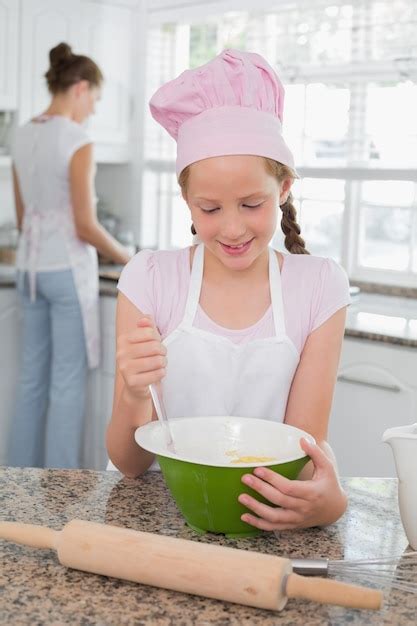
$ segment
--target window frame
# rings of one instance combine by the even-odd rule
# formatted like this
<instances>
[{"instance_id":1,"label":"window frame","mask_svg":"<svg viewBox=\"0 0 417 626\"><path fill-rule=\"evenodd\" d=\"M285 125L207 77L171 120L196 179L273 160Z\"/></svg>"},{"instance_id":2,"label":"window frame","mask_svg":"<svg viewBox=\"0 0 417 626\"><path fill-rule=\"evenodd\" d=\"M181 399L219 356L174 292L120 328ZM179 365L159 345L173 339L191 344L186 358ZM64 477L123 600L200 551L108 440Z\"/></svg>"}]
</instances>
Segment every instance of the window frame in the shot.
<instances>
[{"instance_id":1,"label":"window frame","mask_svg":"<svg viewBox=\"0 0 417 626\"><path fill-rule=\"evenodd\" d=\"M352 281L371 282L381 284L411 287L417 287L417 272L362 267L359 263L360 212L360 185L362 181L387 180L410 181L417 184L417 168L398 168L372 167L358 163L344 166L296 166L301 178L333 178L345 181L345 195L341 247L341 262ZM320 82L333 85L349 83L350 92L364 93L366 84L377 82L401 81L405 75L417 76L417 58L404 58L387 61L372 60L366 62L353 58L350 64L340 64L329 67L299 64L296 68L280 68L280 76L285 84L305 84ZM176 0L159 0L153 11L149 11L149 27L158 27L173 21L177 27L186 26L200 22L206 17L237 10L262 14L268 10L272 12L271 4L263 0L239 0L239 2L232 0L212 0L204 5L187 0L180 3ZM155 173L175 173L175 161L148 159L143 164L145 170ZM169 247L168 233L167 229L170 217L163 208L162 213L158 216L159 230L154 241L158 247ZM360 111L359 122L349 119L348 141L361 133L365 112L364 106ZM417 224L417 201L412 205L413 213L413 240L410 245L414 255L417 252ZM326 4L316 0L317 8ZM334 5L344 4L335 0ZM300 0L299 4L303 5L305 0Z\"/></svg>"}]
</instances>

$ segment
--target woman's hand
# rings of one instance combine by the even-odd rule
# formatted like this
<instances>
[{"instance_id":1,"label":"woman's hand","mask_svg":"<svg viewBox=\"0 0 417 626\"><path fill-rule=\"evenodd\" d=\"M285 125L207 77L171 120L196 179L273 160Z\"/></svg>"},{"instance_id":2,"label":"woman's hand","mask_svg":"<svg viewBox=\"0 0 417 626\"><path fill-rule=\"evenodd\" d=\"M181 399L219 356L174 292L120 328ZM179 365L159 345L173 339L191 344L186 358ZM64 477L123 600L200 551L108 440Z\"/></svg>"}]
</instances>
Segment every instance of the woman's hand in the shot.
<instances>
[{"instance_id":1,"label":"woman's hand","mask_svg":"<svg viewBox=\"0 0 417 626\"><path fill-rule=\"evenodd\" d=\"M256 491L269 501L271 505L263 504L246 494L239 495L239 502L252 511L242 515L241 519L247 523L261 529L270 531L312 527L325 525L335 522L345 512L347 504L347 498L339 482L335 466L318 445L309 443L306 439L301 439L300 444L303 450L310 456L314 466L314 472L311 480L290 480L265 467L255 468L254 474L245 474L242 478L242 482Z\"/></svg>"},{"instance_id":2,"label":"woman's hand","mask_svg":"<svg viewBox=\"0 0 417 626\"><path fill-rule=\"evenodd\" d=\"M161 337L150 316L146 316L140 319L135 330L119 335L116 357L118 368L124 380L126 392L134 399L141 399L149 397L149 385L159 382L164 376L167 361L166 356L167 350L161 341Z\"/></svg>"}]
</instances>

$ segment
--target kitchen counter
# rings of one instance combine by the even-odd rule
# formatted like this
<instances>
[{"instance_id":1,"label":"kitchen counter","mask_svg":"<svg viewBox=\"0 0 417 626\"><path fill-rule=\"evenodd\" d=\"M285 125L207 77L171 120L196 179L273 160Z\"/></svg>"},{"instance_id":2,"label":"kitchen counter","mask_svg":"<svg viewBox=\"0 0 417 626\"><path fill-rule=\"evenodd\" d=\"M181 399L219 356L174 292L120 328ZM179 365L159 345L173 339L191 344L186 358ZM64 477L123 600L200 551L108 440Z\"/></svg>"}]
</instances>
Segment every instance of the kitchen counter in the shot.
<instances>
[{"instance_id":1,"label":"kitchen counter","mask_svg":"<svg viewBox=\"0 0 417 626\"><path fill-rule=\"evenodd\" d=\"M362 292L352 298L352 303L348 308L345 336L392 344L400 345L413 348L417 347L417 298L371 293ZM121 270L121 266L104 265L99 267L100 285L100 295L117 297L117 281ZM14 271L13 266L0 265L0 288L15 286Z\"/></svg>"},{"instance_id":2,"label":"kitchen counter","mask_svg":"<svg viewBox=\"0 0 417 626\"><path fill-rule=\"evenodd\" d=\"M123 479L118 472L96 472L84 470L51 470L4 468L0 469L0 519L43 524L59 530L69 519L78 518L193 540L286 556L301 557L356 558L401 555L408 546L398 514L397 497L397 481L393 479L352 478L343 481L349 495L349 509L341 520L328 528L281 532L276 538L272 533L249 539L232 540L213 535L198 536L186 526L166 488L159 472L149 472L139 479ZM351 610L290 599L283 612L276 613L145 586L68 569L60 565L54 552L47 550L41 551L0 541L0 624L19 626L55 625L88 626L150 625L177 626L215 624L219 626L288 625L358 624L401 626L415 623L417 596L387 589L384 609L378 612Z\"/></svg>"},{"instance_id":3,"label":"kitchen counter","mask_svg":"<svg viewBox=\"0 0 417 626\"><path fill-rule=\"evenodd\" d=\"M347 314L345 336L354 337L417 348L417 299L387 295L361 292L358 296L352 297L352 304L348 307Z\"/></svg>"},{"instance_id":4,"label":"kitchen counter","mask_svg":"<svg viewBox=\"0 0 417 626\"><path fill-rule=\"evenodd\" d=\"M107 295L117 297L117 281L121 271L121 266L104 266L99 268L99 276L100 280L99 284L100 290L100 295ZM16 271L14 266L0 263L0 288L15 288L16 284Z\"/></svg>"}]
</instances>

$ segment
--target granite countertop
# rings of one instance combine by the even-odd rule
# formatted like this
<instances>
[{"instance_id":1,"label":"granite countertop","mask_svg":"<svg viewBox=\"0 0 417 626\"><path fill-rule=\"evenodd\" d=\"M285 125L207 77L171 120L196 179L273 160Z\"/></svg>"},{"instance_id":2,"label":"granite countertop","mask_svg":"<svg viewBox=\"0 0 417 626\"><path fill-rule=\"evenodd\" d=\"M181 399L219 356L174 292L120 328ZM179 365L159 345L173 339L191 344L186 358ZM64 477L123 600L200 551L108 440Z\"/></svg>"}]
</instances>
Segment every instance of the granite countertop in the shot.
<instances>
[{"instance_id":1,"label":"granite countertop","mask_svg":"<svg viewBox=\"0 0 417 626\"><path fill-rule=\"evenodd\" d=\"M365 286L361 285L363 290L359 294L352 297L352 303L348 309L345 336L405 346L412 348L417 348L417 297L402 297L398 295L381 294L372 292L368 293L364 291ZM100 283L100 295L113 297L117 296L117 282L122 266L112 265L101 265L99 269ZM0 287L13 287L15 283L14 276L14 267L0 264ZM392 288L391 293L397 293L398 289ZM371 285L372 289L376 287Z\"/></svg>"},{"instance_id":2,"label":"granite countertop","mask_svg":"<svg viewBox=\"0 0 417 626\"><path fill-rule=\"evenodd\" d=\"M343 481L349 495L349 510L339 522L327 528L280 532L278 537L268 533L258 537L234 540L214 535L199 536L187 527L170 496L160 472L149 472L137 479L123 479L118 472L97 472L86 470L53 470L4 468L0 469L0 519L47 525L60 530L67 521L78 518L198 541L285 556L300 557L325 557L331 559L400 556L408 547L398 514L397 497L397 480L391 479L350 478ZM416 596L386 589L384 609L376 612L345 609L301 600L289 600L283 612L277 613L136 584L68 569L60 565L54 551L33 549L0 541L0 623L14 626L61 625L82 626L156 625L171 626L215 624L219 626L289 625L306 624L313 626L329 624L409 625L414 622L417 608ZM417 571L412 574L417 583Z\"/></svg>"},{"instance_id":3,"label":"granite countertop","mask_svg":"<svg viewBox=\"0 0 417 626\"><path fill-rule=\"evenodd\" d=\"M358 296L352 297L352 303L348 308L347 314L345 336L354 337L417 348L417 299L381 294L361 292Z\"/></svg>"}]
</instances>

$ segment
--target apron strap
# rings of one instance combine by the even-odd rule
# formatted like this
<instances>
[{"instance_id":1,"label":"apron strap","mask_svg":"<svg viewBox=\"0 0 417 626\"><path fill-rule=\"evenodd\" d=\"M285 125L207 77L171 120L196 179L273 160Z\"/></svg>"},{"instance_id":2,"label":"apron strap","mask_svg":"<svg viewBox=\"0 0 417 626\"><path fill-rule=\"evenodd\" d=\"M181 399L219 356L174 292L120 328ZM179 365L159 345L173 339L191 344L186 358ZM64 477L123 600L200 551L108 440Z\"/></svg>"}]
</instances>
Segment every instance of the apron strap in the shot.
<instances>
[{"instance_id":1,"label":"apron strap","mask_svg":"<svg viewBox=\"0 0 417 626\"><path fill-rule=\"evenodd\" d=\"M200 296L203 275L204 257L204 244L200 242L195 251L191 272L190 283L185 310L185 312L182 325L188 328L192 327L197 310Z\"/></svg>"},{"instance_id":2,"label":"apron strap","mask_svg":"<svg viewBox=\"0 0 417 626\"><path fill-rule=\"evenodd\" d=\"M281 275L277 255L275 250L269 247L269 274L271 303L276 336L277 335L287 334L286 333L283 302L282 293L282 286Z\"/></svg>"},{"instance_id":3,"label":"apron strap","mask_svg":"<svg viewBox=\"0 0 417 626\"><path fill-rule=\"evenodd\" d=\"M182 325L188 328L192 327L197 310L201 289L203 275L204 257L204 244L200 243L197 247L194 255L189 288L183 321ZM276 336L286 334L280 272L278 260L275 250L269 247L269 274L271 303Z\"/></svg>"},{"instance_id":4,"label":"apron strap","mask_svg":"<svg viewBox=\"0 0 417 626\"><path fill-rule=\"evenodd\" d=\"M40 196L39 189L39 178L37 175L37 153L40 136L40 124L35 125L35 132L33 142L31 148L31 157L29 171L31 182L31 206L26 208L26 217L27 227L26 234L28 247L26 251L26 262L28 266L29 289L31 302L36 301L36 278L37 264L40 246L40 224L41 216L36 207Z\"/></svg>"}]
</instances>

